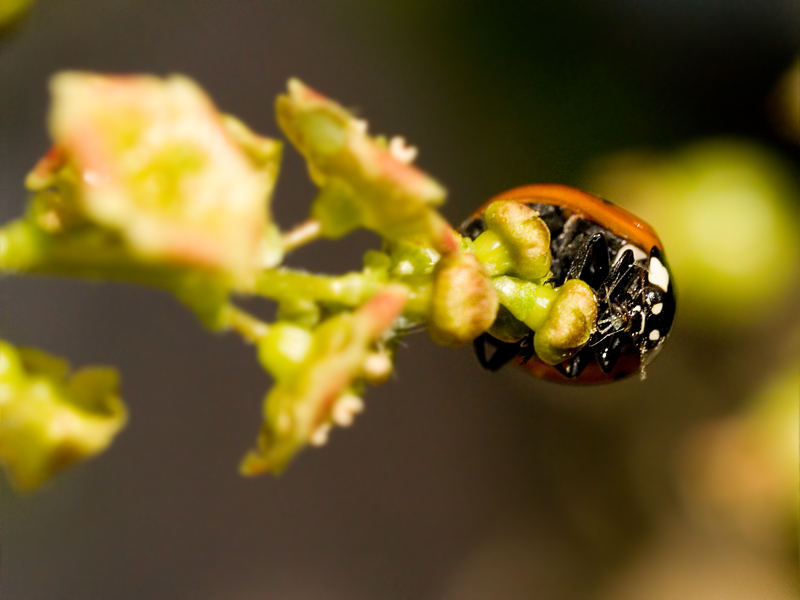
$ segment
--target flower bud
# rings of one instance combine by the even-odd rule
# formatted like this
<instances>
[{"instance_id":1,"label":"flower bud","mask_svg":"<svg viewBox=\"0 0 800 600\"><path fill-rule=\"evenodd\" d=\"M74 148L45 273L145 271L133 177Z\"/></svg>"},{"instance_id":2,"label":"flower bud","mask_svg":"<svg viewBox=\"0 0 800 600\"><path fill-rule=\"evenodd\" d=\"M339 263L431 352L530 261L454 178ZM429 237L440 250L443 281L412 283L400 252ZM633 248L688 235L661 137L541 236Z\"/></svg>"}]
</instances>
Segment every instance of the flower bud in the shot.
<instances>
[{"instance_id":1,"label":"flower bud","mask_svg":"<svg viewBox=\"0 0 800 600\"><path fill-rule=\"evenodd\" d=\"M278 322L270 327L269 331L260 341L258 345L258 356L260 363L277 379L281 379L294 373L305 358L311 345L312 335L309 331L301 327L288 323Z\"/></svg>"},{"instance_id":2,"label":"flower bud","mask_svg":"<svg viewBox=\"0 0 800 600\"><path fill-rule=\"evenodd\" d=\"M585 282L577 279L569 279L558 290L558 294L552 304L549 314L542 327L536 330L534 338L534 349L539 359L548 364L555 365L569 358L582 348L595 330L597 315L597 300L593 291Z\"/></svg>"},{"instance_id":3,"label":"flower bud","mask_svg":"<svg viewBox=\"0 0 800 600\"><path fill-rule=\"evenodd\" d=\"M289 81L287 94L279 96L276 105L278 123L289 139L306 159L311 177L322 191L314 203L313 217L321 222L323 235L336 239L357 227L365 227L390 240L413 240L442 252L450 251L458 245L455 233L435 208L443 202L446 194L445 189L431 177L408 162L414 153L399 140L387 144L385 140L368 135L366 122L357 118L339 104L308 87L296 79Z\"/></svg>"},{"instance_id":4,"label":"flower bud","mask_svg":"<svg viewBox=\"0 0 800 600\"><path fill-rule=\"evenodd\" d=\"M550 231L537 212L525 204L512 200L500 200L491 203L484 212L484 218L488 229L499 235L510 253L513 262L512 271L522 278L531 281L547 276L551 265L550 244Z\"/></svg>"},{"instance_id":5,"label":"flower bud","mask_svg":"<svg viewBox=\"0 0 800 600\"><path fill-rule=\"evenodd\" d=\"M472 253L459 252L443 256L435 268L430 328L430 335L435 342L445 345L459 345L468 343L490 327L495 319L499 304L497 294L482 265Z\"/></svg>"},{"instance_id":6,"label":"flower bud","mask_svg":"<svg viewBox=\"0 0 800 600\"><path fill-rule=\"evenodd\" d=\"M18 349L0 341L0 466L4 467L15 487L27 491L35 489L64 469L77 462L88 459L105 449L125 425L127 413L119 394L119 377L112 369L97 367L85 368L71 374L66 362L40 351L29 349Z\"/></svg>"}]
</instances>

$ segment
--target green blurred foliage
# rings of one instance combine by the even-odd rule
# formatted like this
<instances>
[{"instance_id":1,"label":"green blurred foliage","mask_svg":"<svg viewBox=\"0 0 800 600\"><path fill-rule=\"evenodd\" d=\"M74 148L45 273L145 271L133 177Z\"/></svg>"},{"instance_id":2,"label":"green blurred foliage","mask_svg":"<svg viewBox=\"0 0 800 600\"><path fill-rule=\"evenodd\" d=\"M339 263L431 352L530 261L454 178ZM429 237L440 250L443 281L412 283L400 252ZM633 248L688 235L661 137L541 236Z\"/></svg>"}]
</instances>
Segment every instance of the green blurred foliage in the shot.
<instances>
[{"instance_id":1,"label":"green blurred foliage","mask_svg":"<svg viewBox=\"0 0 800 600\"><path fill-rule=\"evenodd\" d=\"M15 21L20 18L33 2L33 0L0 0L0 29L12 24Z\"/></svg>"},{"instance_id":2,"label":"green blurred foliage","mask_svg":"<svg viewBox=\"0 0 800 600\"><path fill-rule=\"evenodd\" d=\"M693 327L715 329L758 327L775 319L777 313L797 295L800 248L800 214L797 176L779 156L762 145L740 139L711 139L690 144L672 153L631 151L596 160L586 186L641 215L654 225L662 239L674 276L679 302L680 318L691 319Z\"/></svg>"}]
</instances>

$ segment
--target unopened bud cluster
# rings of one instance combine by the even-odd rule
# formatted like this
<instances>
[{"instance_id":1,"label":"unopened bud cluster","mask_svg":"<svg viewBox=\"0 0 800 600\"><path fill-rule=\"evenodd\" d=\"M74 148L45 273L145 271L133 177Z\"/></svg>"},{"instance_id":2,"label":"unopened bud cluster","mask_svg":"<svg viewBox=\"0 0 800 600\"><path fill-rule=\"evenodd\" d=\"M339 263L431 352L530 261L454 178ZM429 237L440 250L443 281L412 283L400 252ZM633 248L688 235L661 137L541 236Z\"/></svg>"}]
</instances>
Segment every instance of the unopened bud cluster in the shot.
<instances>
[{"instance_id":1,"label":"unopened bud cluster","mask_svg":"<svg viewBox=\"0 0 800 600\"><path fill-rule=\"evenodd\" d=\"M597 300L592 289L583 281L572 279L557 288L547 281L551 274L550 231L537 212L526 204L512 200L497 200L488 205L482 215L486 228L470 245L470 250L486 268L503 311L492 313L501 317L496 320L492 319L491 334L499 339L512 342L521 339L531 331L535 332L534 347L537 357L545 363L556 364L567 359L583 347L595 329L597 313Z\"/></svg>"}]
</instances>

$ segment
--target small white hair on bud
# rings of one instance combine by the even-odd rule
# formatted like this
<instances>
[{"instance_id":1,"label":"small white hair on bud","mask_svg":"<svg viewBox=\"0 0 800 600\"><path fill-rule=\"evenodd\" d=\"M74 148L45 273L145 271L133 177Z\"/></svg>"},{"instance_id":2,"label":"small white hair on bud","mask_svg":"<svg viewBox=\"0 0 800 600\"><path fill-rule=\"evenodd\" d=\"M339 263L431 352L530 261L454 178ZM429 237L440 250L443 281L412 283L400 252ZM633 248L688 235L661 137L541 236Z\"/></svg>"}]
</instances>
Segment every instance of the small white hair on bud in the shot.
<instances>
[{"instance_id":1,"label":"small white hair on bud","mask_svg":"<svg viewBox=\"0 0 800 600\"><path fill-rule=\"evenodd\" d=\"M393 136L389 142L389 151L394 158L403 163L408 164L412 163L416 159L418 152L417 148L414 146L407 145L406 140L400 136Z\"/></svg>"},{"instance_id":2,"label":"small white hair on bud","mask_svg":"<svg viewBox=\"0 0 800 600\"><path fill-rule=\"evenodd\" d=\"M355 415L363 411L364 407L364 402L358 395L346 393L342 395L335 403L332 410L332 419L338 426L345 427L351 425L354 420Z\"/></svg>"},{"instance_id":3,"label":"small white hair on bud","mask_svg":"<svg viewBox=\"0 0 800 600\"><path fill-rule=\"evenodd\" d=\"M353 130L360 134L366 134L368 130L368 122L364 119L354 119L350 121L350 123Z\"/></svg>"},{"instance_id":4,"label":"small white hair on bud","mask_svg":"<svg viewBox=\"0 0 800 600\"><path fill-rule=\"evenodd\" d=\"M309 438L309 443L313 446L319 447L323 446L327 443L331 427L330 423L325 423L320 425L314 430Z\"/></svg>"},{"instance_id":5,"label":"small white hair on bud","mask_svg":"<svg viewBox=\"0 0 800 600\"><path fill-rule=\"evenodd\" d=\"M391 358L387 352L370 352L364 360L362 367L364 377L371 382L381 382L387 379L393 370L393 364Z\"/></svg>"}]
</instances>

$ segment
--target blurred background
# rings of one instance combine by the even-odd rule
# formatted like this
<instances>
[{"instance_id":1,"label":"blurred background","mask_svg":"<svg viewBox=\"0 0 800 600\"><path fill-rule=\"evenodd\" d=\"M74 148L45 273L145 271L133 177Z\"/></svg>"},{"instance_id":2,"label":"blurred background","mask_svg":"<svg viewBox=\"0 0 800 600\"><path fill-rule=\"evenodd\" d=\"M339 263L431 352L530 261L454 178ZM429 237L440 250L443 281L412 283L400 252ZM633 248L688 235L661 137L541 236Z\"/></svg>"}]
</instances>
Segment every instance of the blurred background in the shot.
<instances>
[{"instance_id":1,"label":"blurred background","mask_svg":"<svg viewBox=\"0 0 800 600\"><path fill-rule=\"evenodd\" d=\"M325 451L307 451L278 479L242 480L235 467L257 432L261 398L269 385L250 349L233 336L211 336L168 297L151 290L59 280L4 278L0 284L0 335L16 344L33 345L82 363L108 363L120 367L131 423L106 454L57 478L43 490L23 498L0 483L0 597L4 600L100 598L319 599L785 599L797 597L798 418L800 351L798 260L800 197L800 4L793 0L731 1L477 2L178 0L40 0L0 37L0 214L5 221L23 211L23 177L46 148L47 77L61 69L188 74L202 83L223 110L237 115L259 132L277 136L272 100L295 75L368 117L373 132L403 135L420 149L418 163L450 189L444 214L456 224L494 193L529 182L559 182L582 187L642 213L662 235L677 286L678 312L671 339L643 380L580 388L542 382L510 369L493 374L481 370L468 348L455 351L434 346L424 334L409 336L390 383L368 391L366 412L351 430L335 432ZM286 227L305 218L313 191L298 157L288 149L274 204L277 218ZM344 242L316 244L292 257L292 263L332 273L357 268L370 236L353 236Z\"/></svg>"}]
</instances>

